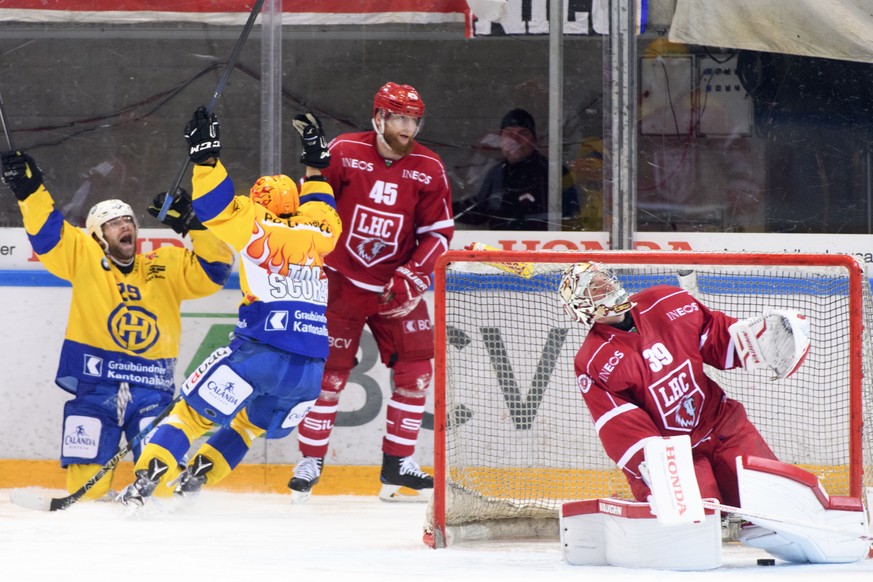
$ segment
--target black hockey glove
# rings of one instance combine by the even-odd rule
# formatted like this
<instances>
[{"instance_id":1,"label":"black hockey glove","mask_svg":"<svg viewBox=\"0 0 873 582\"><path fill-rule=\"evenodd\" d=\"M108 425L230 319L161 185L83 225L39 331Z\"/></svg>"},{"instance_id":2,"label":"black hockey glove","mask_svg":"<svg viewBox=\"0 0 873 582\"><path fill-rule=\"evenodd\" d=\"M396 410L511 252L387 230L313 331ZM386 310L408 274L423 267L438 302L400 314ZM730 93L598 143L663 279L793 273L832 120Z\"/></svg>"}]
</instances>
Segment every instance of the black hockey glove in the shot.
<instances>
[{"instance_id":1,"label":"black hockey glove","mask_svg":"<svg viewBox=\"0 0 873 582\"><path fill-rule=\"evenodd\" d=\"M36 191L43 183L43 174L32 157L19 151L10 151L2 154L2 182L10 189L17 199L23 201Z\"/></svg>"},{"instance_id":2,"label":"black hockey glove","mask_svg":"<svg viewBox=\"0 0 873 582\"><path fill-rule=\"evenodd\" d=\"M168 226L181 236L185 236L189 230L205 230L205 228L195 215L189 195L184 189L178 188L174 199L162 223ZM162 192L155 197L152 203L148 208L148 213L157 218L163 206L167 192Z\"/></svg>"},{"instance_id":3,"label":"black hockey glove","mask_svg":"<svg viewBox=\"0 0 873 582\"><path fill-rule=\"evenodd\" d=\"M218 159L221 150L219 122L215 114L207 115L206 108L201 106L194 113L192 118L188 123L185 130L185 137L189 146L189 158L195 164L203 164L211 158Z\"/></svg>"},{"instance_id":4,"label":"black hockey glove","mask_svg":"<svg viewBox=\"0 0 873 582\"><path fill-rule=\"evenodd\" d=\"M319 169L327 168L330 164L331 155L327 147L327 144L320 120L311 113L308 113L304 115L300 114L294 117L292 124L296 131L300 134L303 147L303 152L301 155L300 160L304 165Z\"/></svg>"}]
</instances>

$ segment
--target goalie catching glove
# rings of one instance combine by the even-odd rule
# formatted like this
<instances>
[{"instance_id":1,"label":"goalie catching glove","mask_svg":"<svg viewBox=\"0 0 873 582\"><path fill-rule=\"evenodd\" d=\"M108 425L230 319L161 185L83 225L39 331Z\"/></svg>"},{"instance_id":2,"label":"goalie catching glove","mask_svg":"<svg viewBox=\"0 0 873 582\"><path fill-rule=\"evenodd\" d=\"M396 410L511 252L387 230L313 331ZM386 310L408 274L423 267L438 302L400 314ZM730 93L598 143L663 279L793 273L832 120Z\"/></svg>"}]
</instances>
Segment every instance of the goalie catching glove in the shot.
<instances>
[{"instance_id":1,"label":"goalie catching glove","mask_svg":"<svg viewBox=\"0 0 873 582\"><path fill-rule=\"evenodd\" d=\"M421 300L425 291L429 288L431 281L430 276L417 269L410 261L396 270L391 280L385 288L381 297L382 304L379 313L384 316L392 318L405 316L413 310Z\"/></svg>"},{"instance_id":2,"label":"goalie catching glove","mask_svg":"<svg viewBox=\"0 0 873 582\"><path fill-rule=\"evenodd\" d=\"M300 135L303 148L300 160L304 165L319 169L326 169L330 164L331 157L320 120L311 113L295 116L292 125Z\"/></svg>"},{"instance_id":3,"label":"goalie catching glove","mask_svg":"<svg viewBox=\"0 0 873 582\"><path fill-rule=\"evenodd\" d=\"M744 369L770 369L773 373L773 380L787 378L797 370L807 356L810 346L810 330L808 320L801 314L784 310L766 309L762 315L738 321L728 328Z\"/></svg>"},{"instance_id":4,"label":"goalie catching glove","mask_svg":"<svg viewBox=\"0 0 873 582\"><path fill-rule=\"evenodd\" d=\"M205 230L205 228L197 218L192 207L192 203L188 194L184 189L178 188L173 201L162 223L168 226L178 234L184 236L191 230ZM152 203L148 208L148 213L157 218L159 216L168 192L162 192L155 197Z\"/></svg>"}]
</instances>

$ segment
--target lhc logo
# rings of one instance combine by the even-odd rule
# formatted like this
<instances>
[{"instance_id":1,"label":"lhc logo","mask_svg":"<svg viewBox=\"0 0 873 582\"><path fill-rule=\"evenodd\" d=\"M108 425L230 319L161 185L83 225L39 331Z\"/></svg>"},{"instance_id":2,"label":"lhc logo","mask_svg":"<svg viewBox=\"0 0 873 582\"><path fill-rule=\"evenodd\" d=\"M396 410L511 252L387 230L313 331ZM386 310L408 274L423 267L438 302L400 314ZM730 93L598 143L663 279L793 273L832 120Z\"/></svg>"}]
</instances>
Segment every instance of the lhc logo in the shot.
<instances>
[{"instance_id":1,"label":"lhc logo","mask_svg":"<svg viewBox=\"0 0 873 582\"><path fill-rule=\"evenodd\" d=\"M140 307L121 304L109 315L108 326L109 332L115 343L120 347L135 353L143 353L153 346L160 336L155 315Z\"/></svg>"}]
</instances>

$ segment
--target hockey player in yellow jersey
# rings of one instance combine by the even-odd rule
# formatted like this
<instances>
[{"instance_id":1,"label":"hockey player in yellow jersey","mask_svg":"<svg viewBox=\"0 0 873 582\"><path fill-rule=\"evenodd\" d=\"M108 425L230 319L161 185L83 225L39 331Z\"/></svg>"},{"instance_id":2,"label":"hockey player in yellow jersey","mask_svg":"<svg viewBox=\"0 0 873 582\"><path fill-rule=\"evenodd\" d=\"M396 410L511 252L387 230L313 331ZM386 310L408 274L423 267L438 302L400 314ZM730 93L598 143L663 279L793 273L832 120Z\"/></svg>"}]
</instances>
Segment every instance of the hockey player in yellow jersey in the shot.
<instances>
[{"instance_id":1,"label":"hockey player in yellow jersey","mask_svg":"<svg viewBox=\"0 0 873 582\"><path fill-rule=\"evenodd\" d=\"M205 483L213 484L224 478L241 462L255 437L281 438L290 434L317 400L328 349L326 321L327 281L323 271L324 257L334 248L342 230L332 190L320 173L331 161L320 122L311 114L297 116L293 124L303 139L306 176L299 191L288 175L262 176L251 189L249 196L235 196L233 184L219 158L221 147L219 121L200 107L186 127L189 155L193 164L193 205L197 216L208 229L240 253L240 282L243 299L239 307L239 320L230 343L211 354L181 386L182 399L158 427L135 466L136 480L122 491L118 500L128 506L140 506L157 490L173 489L180 496L194 495ZM195 453L177 480L169 477L171 469L184 460L193 441L215 427L219 427Z\"/></svg>"},{"instance_id":2,"label":"hockey player in yellow jersey","mask_svg":"<svg viewBox=\"0 0 873 582\"><path fill-rule=\"evenodd\" d=\"M46 270L72 284L71 305L55 383L75 397L65 403L61 463L66 469L67 489L72 493L79 489L115 455L123 433L129 443L152 419L172 402L175 390L174 371L181 335L180 302L220 291L230 274L233 258L230 248L196 221L190 208L178 203L165 221L182 235L190 229L193 252L177 246L163 247L146 254L136 254L138 226L132 207L120 200L106 200L95 205L87 214L86 233L65 221L43 183L43 175L31 156L16 150L2 154L2 179L18 200L29 241ZM87 492L85 498L100 498L110 490L111 470ZM142 448L137 443L132 450L137 459Z\"/></svg>"}]
</instances>

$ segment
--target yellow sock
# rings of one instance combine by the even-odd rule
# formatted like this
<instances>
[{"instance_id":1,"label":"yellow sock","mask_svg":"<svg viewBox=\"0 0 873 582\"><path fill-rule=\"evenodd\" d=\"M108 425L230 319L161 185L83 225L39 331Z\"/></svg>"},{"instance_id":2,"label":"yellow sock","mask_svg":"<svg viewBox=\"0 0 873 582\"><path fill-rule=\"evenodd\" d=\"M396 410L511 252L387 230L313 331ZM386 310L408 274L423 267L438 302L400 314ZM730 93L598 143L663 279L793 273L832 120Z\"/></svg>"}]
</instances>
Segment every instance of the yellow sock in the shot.
<instances>
[{"instance_id":1,"label":"yellow sock","mask_svg":"<svg viewBox=\"0 0 873 582\"><path fill-rule=\"evenodd\" d=\"M80 488L102 469L102 465L92 464L70 464L66 469L66 485L69 493L74 493ZM113 470L110 470L96 483L85 494L81 500L93 500L98 499L106 495L110 489L113 474Z\"/></svg>"},{"instance_id":2,"label":"yellow sock","mask_svg":"<svg viewBox=\"0 0 873 582\"><path fill-rule=\"evenodd\" d=\"M216 449L207 442L191 457L192 459L201 454L212 462L213 466L206 475L208 485L213 485L219 482L229 475L232 470L226 459L220 451ZM249 449L254 439L264 434L264 429L256 426L248 418L247 411L244 409L231 421L230 428L238 433Z\"/></svg>"},{"instance_id":3,"label":"yellow sock","mask_svg":"<svg viewBox=\"0 0 873 582\"><path fill-rule=\"evenodd\" d=\"M134 471L143 469L147 469L149 464L152 459L157 458L168 466L167 472L161 477L160 482L153 494L158 497L170 497L173 493L173 487L169 487L169 483L175 479L180 474L180 469L173 455L165 448L155 444L149 443L143 451L134 468Z\"/></svg>"}]
</instances>

